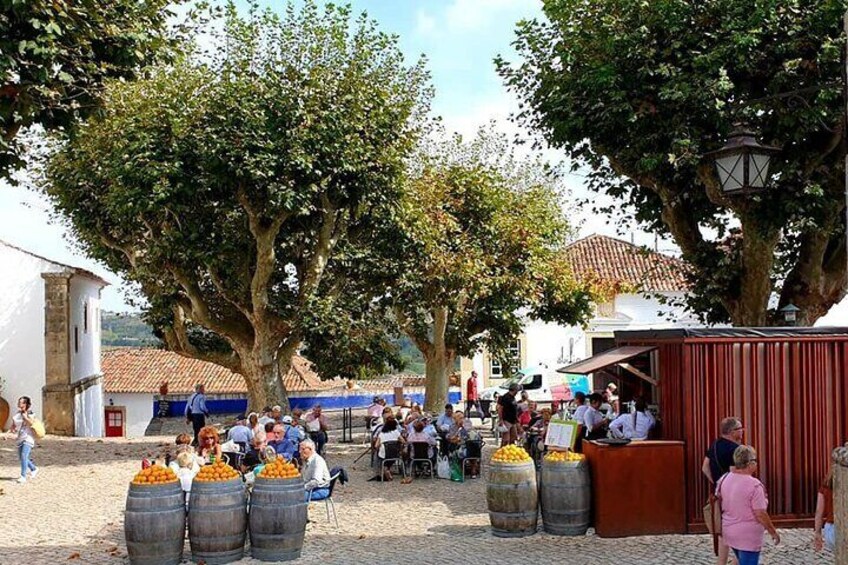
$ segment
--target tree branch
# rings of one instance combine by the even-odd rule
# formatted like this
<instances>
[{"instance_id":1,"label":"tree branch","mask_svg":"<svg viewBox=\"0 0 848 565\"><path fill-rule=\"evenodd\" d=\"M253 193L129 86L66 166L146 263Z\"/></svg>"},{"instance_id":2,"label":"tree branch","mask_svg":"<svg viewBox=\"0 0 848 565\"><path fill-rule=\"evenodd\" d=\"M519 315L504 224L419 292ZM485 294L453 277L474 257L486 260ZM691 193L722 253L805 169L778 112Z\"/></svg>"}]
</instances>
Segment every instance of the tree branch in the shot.
<instances>
[{"instance_id":1,"label":"tree branch","mask_svg":"<svg viewBox=\"0 0 848 565\"><path fill-rule=\"evenodd\" d=\"M231 353L209 352L201 351L192 345L188 337L185 313L182 307L177 305L173 307L174 321L171 327L163 328L163 335L168 349L182 356L212 363L225 367L236 373L242 373L241 361L238 354L234 349Z\"/></svg>"}]
</instances>

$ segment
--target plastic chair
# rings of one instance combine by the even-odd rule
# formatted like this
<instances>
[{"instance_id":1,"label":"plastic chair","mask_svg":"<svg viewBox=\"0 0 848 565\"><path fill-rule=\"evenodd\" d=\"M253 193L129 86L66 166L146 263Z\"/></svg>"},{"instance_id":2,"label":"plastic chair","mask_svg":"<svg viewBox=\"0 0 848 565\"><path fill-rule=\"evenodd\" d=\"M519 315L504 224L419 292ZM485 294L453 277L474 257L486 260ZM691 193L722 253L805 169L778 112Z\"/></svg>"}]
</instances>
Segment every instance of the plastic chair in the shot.
<instances>
[{"instance_id":1,"label":"plastic chair","mask_svg":"<svg viewBox=\"0 0 848 565\"><path fill-rule=\"evenodd\" d=\"M466 449L466 455L462 462L462 466L463 480L465 480L467 463L470 461L477 461L480 466L482 465L482 447L483 443L482 440L476 440L474 441L466 441L465 445Z\"/></svg>"},{"instance_id":2,"label":"plastic chair","mask_svg":"<svg viewBox=\"0 0 848 565\"><path fill-rule=\"evenodd\" d=\"M434 471L433 462L429 455L430 445L426 442L419 441L410 443L411 449L411 458L409 463L410 475L413 475L416 462L429 467L429 473L432 478L434 475Z\"/></svg>"},{"instance_id":3,"label":"plastic chair","mask_svg":"<svg viewBox=\"0 0 848 565\"><path fill-rule=\"evenodd\" d=\"M336 511L332 497L335 485L341 473L339 470L336 470L331 476L329 486L329 495L322 501L324 501L327 514L327 520L330 521L330 511L332 507L332 513L337 529L339 526ZM310 502L314 488L308 490L308 495Z\"/></svg>"},{"instance_id":4,"label":"plastic chair","mask_svg":"<svg viewBox=\"0 0 848 565\"><path fill-rule=\"evenodd\" d=\"M380 471L381 482L384 482L384 472L388 462L390 471L396 464L400 469L405 479L406 477L406 468L403 462L401 450L401 443L398 441L390 441L382 443L385 456L382 461Z\"/></svg>"}]
</instances>

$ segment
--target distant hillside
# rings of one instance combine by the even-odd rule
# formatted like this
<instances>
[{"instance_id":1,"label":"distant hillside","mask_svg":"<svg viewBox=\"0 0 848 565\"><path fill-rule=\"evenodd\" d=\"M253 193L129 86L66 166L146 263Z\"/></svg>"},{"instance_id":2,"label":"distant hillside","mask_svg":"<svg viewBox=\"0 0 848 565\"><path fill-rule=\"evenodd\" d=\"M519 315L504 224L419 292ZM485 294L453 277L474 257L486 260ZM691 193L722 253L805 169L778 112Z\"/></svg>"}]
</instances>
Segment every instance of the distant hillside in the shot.
<instances>
[{"instance_id":1,"label":"distant hillside","mask_svg":"<svg viewBox=\"0 0 848 565\"><path fill-rule=\"evenodd\" d=\"M152 333L152 328L143 321L139 314L125 313L103 312L101 321L102 329L101 345L106 346L159 346L161 341Z\"/></svg>"}]
</instances>

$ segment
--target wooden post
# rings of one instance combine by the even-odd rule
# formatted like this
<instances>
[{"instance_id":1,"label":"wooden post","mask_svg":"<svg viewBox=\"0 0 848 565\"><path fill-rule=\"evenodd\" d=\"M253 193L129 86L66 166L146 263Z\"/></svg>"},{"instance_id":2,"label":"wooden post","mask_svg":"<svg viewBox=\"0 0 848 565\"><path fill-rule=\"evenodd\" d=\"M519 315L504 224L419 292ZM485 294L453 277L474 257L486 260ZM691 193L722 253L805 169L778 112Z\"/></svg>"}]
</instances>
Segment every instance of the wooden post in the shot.
<instances>
[{"instance_id":1,"label":"wooden post","mask_svg":"<svg viewBox=\"0 0 848 565\"><path fill-rule=\"evenodd\" d=\"M835 550L835 565L848 565L848 529L848 443L846 446L835 449L832 456L834 464L834 523L836 531Z\"/></svg>"}]
</instances>

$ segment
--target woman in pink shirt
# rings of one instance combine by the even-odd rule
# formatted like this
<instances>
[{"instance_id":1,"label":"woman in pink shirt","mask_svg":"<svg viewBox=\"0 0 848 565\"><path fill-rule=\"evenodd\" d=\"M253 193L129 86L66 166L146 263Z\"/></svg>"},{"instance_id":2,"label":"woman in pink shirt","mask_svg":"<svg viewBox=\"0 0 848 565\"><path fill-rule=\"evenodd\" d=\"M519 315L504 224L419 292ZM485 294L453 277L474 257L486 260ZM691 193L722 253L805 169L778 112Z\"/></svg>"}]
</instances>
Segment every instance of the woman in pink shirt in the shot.
<instances>
[{"instance_id":1,"label":"woman in pink shirt","mask_svg":"<svg viewBox=\"0 0 848 565\"><path fill-rule=\"evenodd\" d=\"M763 543L763 533L767 530L776 544L780 543L780 538L767 512L768 501L763 484L753 476L757 469L757 454L751 446L740 445L733 453L734 467L717 482L716 492L721 500L722 522L722 536L725 544L734 550L739 565L758 565Z\"/></svg>"}]
</instances>

